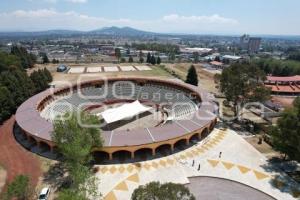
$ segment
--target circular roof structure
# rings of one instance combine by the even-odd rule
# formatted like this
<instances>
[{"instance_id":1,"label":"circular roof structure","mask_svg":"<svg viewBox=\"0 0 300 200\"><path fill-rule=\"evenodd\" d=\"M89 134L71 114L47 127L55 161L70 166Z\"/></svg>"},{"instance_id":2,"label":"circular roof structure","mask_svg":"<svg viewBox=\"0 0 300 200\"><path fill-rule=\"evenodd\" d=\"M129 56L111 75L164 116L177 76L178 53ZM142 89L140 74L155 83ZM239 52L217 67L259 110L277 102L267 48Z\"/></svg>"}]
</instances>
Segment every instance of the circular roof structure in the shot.
<instances>
[{"instance_id":1,"label":"circular roof structure","mask_svg":"<svg viewBox=\"0 0 300 200\"><path fill-rule=\"evenodd\" d=\"M65 87L49 89L34 96L23 103L18 109L16 113L16 121L20 128L29 134L39 139L51 142L51 136L53 129L52 120L44 116L45 111L49 105L55 105L59 101L65 101L71 104L73 108L78 108L80 103L87 103L91 106L108 102L117 99L130 100L152 101L156 104L167 103L169 105L180 103L189 104L191 108L184 107L179 105L175 110L173 117L169 122L157 127L151 127L128 130L108 131L102 131L102 136L104 140L104 147L115 147L140 145L163 141L182 136L206 126L216 119L216 115L217 107L213 100L213 96L201 89L175 80L167 80L148 78L111 78L104 80L96 80L84 82L70 87ZM166 100L166 97L159 101L153 100L155 92L160 93L162 96L169 92L174 95L182 94L181 98ZM105 87L107 92L105 96L95 100L91 96L97 95L101 96L100 93ZM130 83L136 87L130 91L134 94L128 97L126 96ZM141 96L142 92L149 95L146 97ZM83 98L79 94L84 94Z\"/></svg>"}]
</instances>

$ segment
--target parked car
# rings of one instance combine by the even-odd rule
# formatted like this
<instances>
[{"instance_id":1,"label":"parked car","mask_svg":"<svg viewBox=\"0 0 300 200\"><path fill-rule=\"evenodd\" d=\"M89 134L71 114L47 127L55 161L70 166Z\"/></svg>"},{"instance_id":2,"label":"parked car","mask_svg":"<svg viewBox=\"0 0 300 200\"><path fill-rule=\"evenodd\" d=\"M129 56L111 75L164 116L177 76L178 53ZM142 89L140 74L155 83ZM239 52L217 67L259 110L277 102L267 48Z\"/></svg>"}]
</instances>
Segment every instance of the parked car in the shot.
<instances>
[{"instance_id":1,"label":"parked car","mask_svg":"<svg viewBox=\"0 0 300 200\"><path fill-rule=\"evenodd\" d=\"M57 72L65 72L68 68L66 65L60 64L57 68Z\"/></svg>"},{"instance_id":2,"label":"parked car","mask_svg":"<svg viewBox=\"0 0 300 200\"><path fill-rule=\"evenodd\" d=\"M48 200L50 193L50 188L46 187L42 189L39 195L38 200Z\"/></svg>"}]
</instances>

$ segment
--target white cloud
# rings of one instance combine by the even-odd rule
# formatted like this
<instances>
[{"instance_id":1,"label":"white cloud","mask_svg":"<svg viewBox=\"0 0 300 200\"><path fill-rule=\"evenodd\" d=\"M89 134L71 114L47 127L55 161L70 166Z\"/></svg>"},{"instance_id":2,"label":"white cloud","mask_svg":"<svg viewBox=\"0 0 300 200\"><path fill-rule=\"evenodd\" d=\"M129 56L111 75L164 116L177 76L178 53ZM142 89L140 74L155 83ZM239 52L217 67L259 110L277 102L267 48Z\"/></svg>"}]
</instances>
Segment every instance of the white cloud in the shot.
<instances>
[{"instance_id":1,"label":"white cloud","mask_svg":"<svg viewBox=\"0 0 300 200\"><path fill-rule=\"evenodd\" d=\"M111 19L99 17L95 17L78 13L73 11L65 12L59 12L53 9L42 9L38 10L18 10L8 13L0 13L0 28L7 30L23 30L30 31L56 29L91 30L106 26L129 26L149 31L166 32L198 33L204 32L227 31L231 30L239 25L238 21L234 19L224 17L217 14L209 16L204 15L202 16L182 16L175 14L163 16L159 19L143 20L139 20L123 18L117 19ZM67 0L70 1L87 1L85 0Z\"/></svg>"},{"instance_id":2,"label":"white cloud","mask_svg":"<svg viewBox=\"0 0 300 200\"><path fill-rule=\"evenodd\" d=\"M231 24L238 24L238 22L237 20L228 18L222 17L217 14L216 14L209 16L204 16L206 15L200 16L180 16L176 14L172 14L163 17L163 20L167 22L178 23L208 23Z\"/></svg>"}]
</instances>

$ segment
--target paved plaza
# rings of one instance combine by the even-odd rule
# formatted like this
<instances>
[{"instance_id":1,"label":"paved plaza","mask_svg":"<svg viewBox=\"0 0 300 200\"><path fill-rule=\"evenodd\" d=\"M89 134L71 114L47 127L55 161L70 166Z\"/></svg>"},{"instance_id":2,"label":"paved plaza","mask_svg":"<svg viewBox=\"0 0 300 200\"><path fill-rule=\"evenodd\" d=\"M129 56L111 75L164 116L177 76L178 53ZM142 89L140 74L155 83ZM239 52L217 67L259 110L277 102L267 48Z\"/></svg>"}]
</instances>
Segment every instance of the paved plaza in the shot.
<instances>
[{"instance_id":1,"label":"paved plaza","mask_svg":"<svg viewBox=\"0 0 300 200\"><path fill-rule=\"evenodd\" d=\"M210 184L215 184L217 189L227 180L231 180L231 186L226 187L228 190L232 189L232 192L214 191L219 199L234 199L244 194L253 193L254 197L262 197L259 199L264 199L268 200L273 198L287 200L294 199L291 194L291 186L295 187L296 183L277 170L272 169L264 156L255 149L240 136L232 130L223 130L215 129L206 139L191 147L178 153L165 157L138 163L110 165L98 165L98 171L96 175L100 179L98 187L105 200L126 200L130 199L132 193L139 185L143 185L153 181L158 181L162 183L169 182L184 184L195 189L201 186L200 182L195 181L195 177L215 177L215 180L210 180ZM283 183L281 188L276 188L273 184L275 177L283 177L281 180ZM237 184L240 190L234 190L233 184Z\"/></svg>"}]
</instances>

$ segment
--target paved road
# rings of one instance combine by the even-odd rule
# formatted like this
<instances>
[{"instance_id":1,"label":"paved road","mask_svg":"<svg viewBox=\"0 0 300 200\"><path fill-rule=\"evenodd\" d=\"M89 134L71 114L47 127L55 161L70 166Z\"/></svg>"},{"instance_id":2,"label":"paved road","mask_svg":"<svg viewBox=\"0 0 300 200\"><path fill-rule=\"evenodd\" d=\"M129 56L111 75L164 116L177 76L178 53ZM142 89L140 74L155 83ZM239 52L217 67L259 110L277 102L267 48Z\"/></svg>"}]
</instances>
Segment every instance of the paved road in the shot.
<instances>
[{"instance_id":1,"label":"paved road","mask_svg":"<svg viewBox=\"0 0 300 200\"><path fill-rule=\"evenodd\" d=\"M242 184L228 180L209 177L194 177L189 179L191 183L186 185L195 196L197 200L253 200L273 200L275 199L264 193Z\"/></svg>"},{"instance_id":2,"label":"paved road","mask_svg":"<svg viewBox=\"0 0 300 200\"><path fill-rule=\"evenodd\" d=\"M14 115L2 125L0 127L0 163L6 168L7 172L7 182L11 182L15 176L22 174L27 175L31 178L32 183L35 187L38 181L38 179L42 174L40 166L40 161L34 155L23 148L15 139L13 133L13 127L15 120Z\"/></svg>"}]
</instances>

